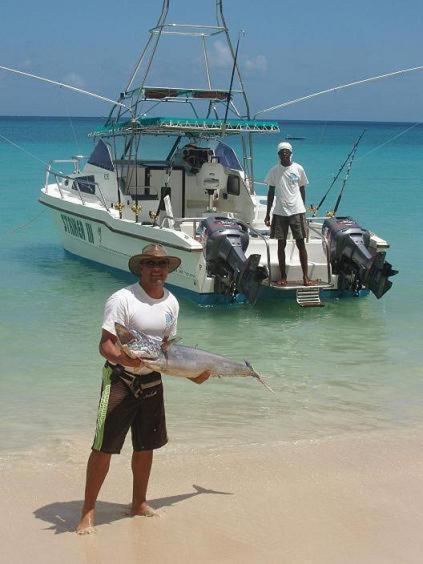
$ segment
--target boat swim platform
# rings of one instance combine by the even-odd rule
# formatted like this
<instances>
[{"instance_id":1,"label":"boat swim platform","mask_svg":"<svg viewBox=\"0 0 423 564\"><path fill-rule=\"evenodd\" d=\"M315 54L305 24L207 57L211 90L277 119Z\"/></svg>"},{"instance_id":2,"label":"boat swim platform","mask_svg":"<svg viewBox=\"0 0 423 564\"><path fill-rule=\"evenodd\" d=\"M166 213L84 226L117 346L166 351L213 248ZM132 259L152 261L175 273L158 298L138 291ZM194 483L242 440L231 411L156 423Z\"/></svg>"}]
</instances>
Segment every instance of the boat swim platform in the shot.
<instances>
[{"instance_id":1,"label":"boat swim platform","mask_svg":"<svg viewBox=\"0 0 423 564\"><path fill-rule=\"evenodd\" d=\"M266 278L262 283L263 286L266 286L279 291L285 291L302 290L305 288L322 289L326 290L333 289L333 285L328 283L322 282L317 283L310 286L305 286L300 280L292 281L288 281L286 285L283 286L276 284L276 281L271 281L270 284Z\"/></svg>"},{"instance_id":2,"label":"boat swim platform","mask_svg":"<svg viewBox=\"0 0 423 564\"><path fill-rule=\"evenodd\" d=\"M276 284L275 282L267 283L267 287L277 291L286 292L291 292L295 291L296 295L296 301L299 306L303 308L312 307L324 307L325 304L321 301L320 294L321 290L333 289L333 285L322 282L308 286L306 286L299 280L286 282L288 283L283 286Z\"/></svg>"}]
</instances>

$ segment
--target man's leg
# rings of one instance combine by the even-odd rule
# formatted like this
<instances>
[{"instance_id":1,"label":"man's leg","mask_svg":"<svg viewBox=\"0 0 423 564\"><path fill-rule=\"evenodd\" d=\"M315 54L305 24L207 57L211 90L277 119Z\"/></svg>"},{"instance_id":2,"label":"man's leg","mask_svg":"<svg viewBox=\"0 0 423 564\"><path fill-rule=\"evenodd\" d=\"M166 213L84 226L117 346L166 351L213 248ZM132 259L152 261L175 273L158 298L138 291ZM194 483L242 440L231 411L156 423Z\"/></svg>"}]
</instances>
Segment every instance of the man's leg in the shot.
<instances>
[{"instance_id":1,"label":"man's leg","mask_svg":"<svg viewBox=\"0 0 423 564\"><path fill-rule=\"evenodd\" d=\"M278 259L281 276L279 282L278 280L277 284L283 286L287 285L286 266L285 251L286 243L286 239L278 239Z\"/></svg>"},{"instance_id":2,"label":"man's leg","mask_svg":"<svg viewBox=\"0 0 423 564\"><path fill-rule=\"evenodd\" d=\"M303 273L303 280L304 286L308 286L313 285L314 282L309 279L308 274L308 257L304 239L296 239L296 243L299 253L300 261Z\"/></svg>"},{"instance_id":3,"label":"man's leg","mask_svg":"<svg viewBox=\"0 0 423 564\"><path fill-rule=\"evenodd\" d=\"M81 518L76 530L77 534L86 534L93 531L95 514L95 506L98 495L105 478L108 472L110 464L111 454L93 450L90 455L87 466L86 478L85 497L83 508L81 514Z\"/></svg>"},{"instance_id":4,"label":"man's leg","mask_svg":"<svg viewBox=\"0 0 423 564\"><path fill-rule=\"evenodd\" d=\"M134 451L132 457L133 487L133 497L132 502L131 515L152 516L156 514L152 508L146 503L146 497L148 484L153 458L153 450L146 450L144 451Z\"/></svg>"}]
</instances>

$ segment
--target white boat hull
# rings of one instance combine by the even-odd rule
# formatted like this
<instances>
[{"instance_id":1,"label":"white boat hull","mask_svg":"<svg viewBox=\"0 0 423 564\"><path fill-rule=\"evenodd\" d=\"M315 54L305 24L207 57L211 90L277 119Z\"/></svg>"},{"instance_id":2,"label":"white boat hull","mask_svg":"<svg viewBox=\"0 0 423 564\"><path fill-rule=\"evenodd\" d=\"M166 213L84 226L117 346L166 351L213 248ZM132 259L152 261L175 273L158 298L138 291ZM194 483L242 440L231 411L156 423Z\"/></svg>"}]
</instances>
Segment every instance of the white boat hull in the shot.
<instances>
[{"instance_id":1,"label":"white boat hull","mask_svg":"<svg viewBox=\"0 0 423 564\"><path fill-rule=\"evenodd\" d=\"M192 239L182 233L178 234L169 229L142 225L124 221L113 217L105 210L85 207L41 193L40 202L48 207L61 236L64 249L69 252L85 259L123 271L129 272L128 261L131 256L140 252L144 246L152 242L160 242L166 249L168 253L181 258L182 266L169 275L169 284L187 291L204 294L213 293L213 280L205 277L205 263L202 246L198 243L192 244Z\"/></svg>"}]
</instances>

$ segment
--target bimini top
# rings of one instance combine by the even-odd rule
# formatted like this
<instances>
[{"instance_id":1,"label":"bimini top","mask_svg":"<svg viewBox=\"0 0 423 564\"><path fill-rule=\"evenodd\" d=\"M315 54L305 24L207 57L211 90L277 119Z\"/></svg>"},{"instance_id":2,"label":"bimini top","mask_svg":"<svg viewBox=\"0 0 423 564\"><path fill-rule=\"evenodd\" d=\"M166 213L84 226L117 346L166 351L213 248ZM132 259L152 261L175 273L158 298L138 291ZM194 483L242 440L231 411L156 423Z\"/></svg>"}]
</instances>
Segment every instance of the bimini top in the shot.
<instances>
[{"instance_id":1,"label":"bimini top","mask_svg":"<svg viewBox=\"0 0 423 564\"><path fill-rule=\"evenodd\" d=\"M279 133L279 126L278 122L266 120L221 119L184 118L168 117L141 117L134 120L129 120L122 122L112 123L97 129L89 134L90 137L106 137L141 133L162 134L175 134L186 133L199 134L204 133L208 135L237 134L246 132L259 133Z\"/></svg>"}]
</instances>

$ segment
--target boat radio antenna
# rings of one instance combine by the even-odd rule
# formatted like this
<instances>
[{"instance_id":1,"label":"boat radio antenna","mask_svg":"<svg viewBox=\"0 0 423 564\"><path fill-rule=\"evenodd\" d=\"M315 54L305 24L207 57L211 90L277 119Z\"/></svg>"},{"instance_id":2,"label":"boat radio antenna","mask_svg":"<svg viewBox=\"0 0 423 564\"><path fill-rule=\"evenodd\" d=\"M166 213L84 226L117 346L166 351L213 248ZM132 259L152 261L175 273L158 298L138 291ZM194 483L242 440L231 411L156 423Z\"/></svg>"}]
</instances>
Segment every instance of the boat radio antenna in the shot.
<instances>
[{"instance_id":1,"label":"boat radio antenna","mask_svg":"<svg viewBox=\"0 0 423 564\"><path fill-rule=\"evenodd\" d=\"M237 66L237 62L239 47L241 36L245 33L241 30L239 34L236 46L233 64L230 82L229 91L227 96L227 100L224 119L222 126L222 128L224 128L226 124L231 97L235 72Z\"/></svg>"},{"instance_id":2,"label":"boat radio antenna","mask_svg":"<svg viewBox=\"0 0 423 564\"><path fill-rule=\"evenodd\" d=\"M314 207L312 216L315 217L317 212L320 208L324 202L329 193L339 177L340 174L348 162L350 161L351 157L354 158L356 150L366 130L363 131L358 138L354 144L351 150L344 161L336 174L333 179L328 189L319 203L315 209Z\"/></svg>"}]
</instances>

